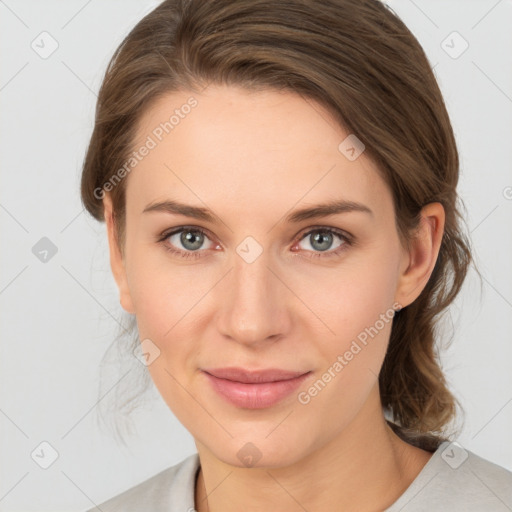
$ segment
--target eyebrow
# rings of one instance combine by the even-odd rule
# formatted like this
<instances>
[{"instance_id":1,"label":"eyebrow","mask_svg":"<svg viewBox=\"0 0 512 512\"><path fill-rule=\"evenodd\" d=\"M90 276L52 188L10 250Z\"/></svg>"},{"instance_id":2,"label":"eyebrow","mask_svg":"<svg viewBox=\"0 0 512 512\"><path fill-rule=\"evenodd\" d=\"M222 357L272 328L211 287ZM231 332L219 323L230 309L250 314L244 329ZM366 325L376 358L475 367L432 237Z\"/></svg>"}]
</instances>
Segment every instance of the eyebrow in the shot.
<instances>
[{"instance_id":1,"label":"eyebrow","mask_svg":"<svg viewBox=\"0 0 512 512\"><path fill-rule=\"evenodd\" d=\"M329 202L299 209L294 211L285 218L285 221L289 223L298 223L305 220L351 212L362 212L374 216L373 211L365 205L353 201L341 200L337 200ZM207 208L189 205L172 200L166 200L147 205L144 209L142 213L153 212L162 212L172 214L177 214L204 221L214 223L220 221L220 218Z\"/></svg>"}]
</instances>

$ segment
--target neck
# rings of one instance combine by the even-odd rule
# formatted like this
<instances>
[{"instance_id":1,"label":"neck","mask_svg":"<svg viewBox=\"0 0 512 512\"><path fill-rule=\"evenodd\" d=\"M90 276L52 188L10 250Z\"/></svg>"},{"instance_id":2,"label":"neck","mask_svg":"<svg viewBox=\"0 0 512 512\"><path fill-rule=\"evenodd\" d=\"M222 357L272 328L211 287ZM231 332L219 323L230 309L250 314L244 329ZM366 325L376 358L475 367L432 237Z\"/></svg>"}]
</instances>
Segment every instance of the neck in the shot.
<instances>
[{"instance_id":1,"label":"neck","mask_svg":"<svg viewBox=\"0 0 512 512\"><path fill-rule=\"evenodd\" d=\"M409 445L395 435L384 420L377 387L353 421L334 438L291 465L271 468L240 468L225 463L214 456L210 450L196 440L201 466L196 484L195 497L195 507L198 512L221 512L272 510L302 511L307 510L339 511L382 510L390 506L408 487L430 458L431 453Z\"/></svg>"}]
</instances>

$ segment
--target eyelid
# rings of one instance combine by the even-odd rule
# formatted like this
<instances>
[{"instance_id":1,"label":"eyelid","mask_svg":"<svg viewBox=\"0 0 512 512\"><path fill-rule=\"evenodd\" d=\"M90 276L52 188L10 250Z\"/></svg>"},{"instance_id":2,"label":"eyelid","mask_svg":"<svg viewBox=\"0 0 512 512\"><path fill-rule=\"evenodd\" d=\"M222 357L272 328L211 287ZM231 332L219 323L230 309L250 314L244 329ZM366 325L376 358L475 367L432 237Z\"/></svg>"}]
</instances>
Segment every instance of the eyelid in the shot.
<instances>
[{"instance_id":1,"label":"eyelid","mask_svg":"<svg viewBox=\"0 0 512 512\"><path fill-rule=\"evenodd\" d=\"M323 230L327 231L331 231L335 233L348 239L353 239L352 235L344 230L332 226L322 225L313 225L315 226L310 226L301 231L296 235L296 239L302 239L307 235L314 231L319 231Z\"/></svg>"},{"instance_id":2,"label":"eyelid","mask_svg":"<svg viewBox=\"0 0 512 512\"><path fill-rule=\"evenodd\" d=\"M210 238L212 238L210 233L207 229L198 226L190 225L181 225L175 227L164 230L159 236L159 241L164 240L170 236L179 232L187 230L192 231L197 231L205 234Z\"/></svg>"}]
</instances>

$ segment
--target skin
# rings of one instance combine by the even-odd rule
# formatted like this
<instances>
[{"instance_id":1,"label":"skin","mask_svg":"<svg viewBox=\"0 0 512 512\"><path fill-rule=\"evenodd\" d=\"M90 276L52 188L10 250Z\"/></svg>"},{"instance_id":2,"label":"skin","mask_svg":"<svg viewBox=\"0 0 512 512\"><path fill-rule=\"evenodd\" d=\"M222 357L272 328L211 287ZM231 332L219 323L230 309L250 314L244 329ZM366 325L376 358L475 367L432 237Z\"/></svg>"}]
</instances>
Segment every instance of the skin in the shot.
<instances>
[{"instance_id":1,"label":"skin","mask_svg":"<svg viewBox=\"0 0 512 512\"><path fill-rule=\"evenodd\" d=\"M401 245L395 228L392 195L365 153L350 162L337 148L348 135L319 104L290 92L267 91L252 92L233 86L210 86L199 94L186 91L169 94L157 101L140 120L136 147L193 94L199 104L128 174L126 186L126 236L123 252L116 240L109 194L104 199L112 271L119 287L121 307L136 316L141 340L150 338L161 353L148 367L157 388L174 414L193 436L202 463L195 490L196 510L218 512L276 510L299 511L381 511L399 498L432 455L400 440L385 423L380 400L377 376L383 362L391 330L391 321L307 404L300 404L296 392L270 408L254 410L239 408L227 402L214 391L199 368L237 366L255 369L271 367L312 372L298 391L307 390L347 350L354 339L397 302L404 308L419 296L434 269L444 227L444 210L440 203L425 205L416 238L407 252ZM351 212L289 224L283 218L293 210L335 199L355 200L371 208L373 215ZM163 212L142 213L147 204L168 199L211 209L220 219L217 224ZM184 259L165 250L165 244L183 252L195 252L180 242L180 234L158 243L163 231L189 225L207 230L197 259ZM335 257L324 256L345 242L334 234L330 248L323 252L308 233L313 228L337 228L352 235L357 242ZM264 252L250 264L235 251L248 235L256 239ZM253 467L246 467L236 454L250 441L262 456Z\"/></svg>"}]
</instances>

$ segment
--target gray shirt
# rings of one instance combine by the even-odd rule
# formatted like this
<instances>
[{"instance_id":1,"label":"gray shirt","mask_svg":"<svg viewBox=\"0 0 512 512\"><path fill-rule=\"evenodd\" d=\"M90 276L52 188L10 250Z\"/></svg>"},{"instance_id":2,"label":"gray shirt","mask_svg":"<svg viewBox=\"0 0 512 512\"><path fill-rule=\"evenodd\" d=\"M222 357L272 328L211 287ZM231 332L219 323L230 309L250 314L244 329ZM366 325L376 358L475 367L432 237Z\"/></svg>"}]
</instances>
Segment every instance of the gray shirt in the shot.
<instances>
[{"instance_id":1,"label":"gray shirt","mask_svg":"<svg viewBox=\"0 0 512 512\"><path fill-rule=\"evenodd\" d=\"M464 449L456 443L443 442L439 447L417 477L395 503L383 512L429 512L434 511L459 512L512 512L512 473ZM201 463L196 452L182 461L86 512L184 512L194 512L195 481Z\"/></svg>"}]
</instances>

